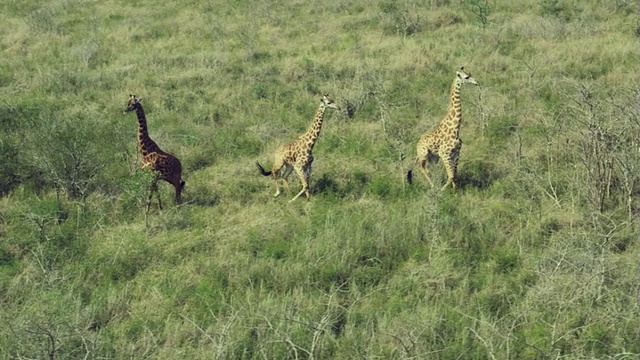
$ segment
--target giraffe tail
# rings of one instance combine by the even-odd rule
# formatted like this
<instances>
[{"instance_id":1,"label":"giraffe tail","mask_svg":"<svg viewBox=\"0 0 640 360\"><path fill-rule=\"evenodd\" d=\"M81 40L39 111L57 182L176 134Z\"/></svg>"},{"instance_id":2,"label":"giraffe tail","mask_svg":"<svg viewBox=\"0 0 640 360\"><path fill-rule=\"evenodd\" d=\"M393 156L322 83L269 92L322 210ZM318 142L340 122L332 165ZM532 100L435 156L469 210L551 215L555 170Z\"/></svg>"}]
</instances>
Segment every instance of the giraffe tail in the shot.
<instances>
[{"instance_id":1,"label":"giraffe tail","mask_svg":"<svg viewBox=\"0 0 640 360\"><path fill-rule=\"evenodd\" d=\"M409 169L407 170L406 175L406 179L408 183L408 184L412 184L412 180L413 176L412 173L413 169L417 163L418 162L418 158L417 157Z\"/></svg>"},{"instance_id":2,"label":"giraffe tail","mask_svg":"<svg viewBox=\"0 0 640 360\"><path fill-rule=\"evenodd\" d=\"M257 161L256 160L256 165L258 169L263 176L268 176L272 174L272 171L266 171L261 164Z\"/></svg>"}]
</instances>

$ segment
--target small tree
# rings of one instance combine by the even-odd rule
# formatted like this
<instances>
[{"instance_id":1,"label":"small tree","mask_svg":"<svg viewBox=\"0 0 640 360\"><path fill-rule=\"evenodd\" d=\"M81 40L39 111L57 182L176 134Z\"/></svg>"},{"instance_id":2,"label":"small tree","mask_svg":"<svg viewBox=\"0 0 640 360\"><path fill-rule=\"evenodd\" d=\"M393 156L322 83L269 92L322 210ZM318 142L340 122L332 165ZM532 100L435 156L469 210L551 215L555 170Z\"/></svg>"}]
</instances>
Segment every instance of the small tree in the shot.
<instances>
[{"instance_id":1,"label":"small tree","mask_svg":"<svg viewBox=\"0 0 640 360\"><path fill-rule=\"evenodd\" d=\"M483 28L486 27L489 21L489 17L494 7L489 3L489 0L462 0L461 3L464 9L474 15L478 21L479 21Z\"/></svg>"},{"instance_id":2,"label":"small tree","mask_svg":"<svg viewBox=\"0 0 640 360\"><path fill-rule=\"evenodd\" d=\"M97 153L98 149L92 140L96 137L91 131L90 127L79 121L64 121L53 124L51 128L35 135L37 144L33 158L36 166L42 170L45 177L55 188L62 191L74 199L85 199L92 188L93 182L102 167L101 160Z\"/></svg>"},{"instance_id":3,"label":"small tree","mask_svg":"<svg viewBox=\"0 0 640 360\"><path fill-rule=\"evenodd\" d=\"M598 212L603 213L608 207L620 202L625 203L630 217L634 214L634 196L637 192L640 181L640 175L638 171L638 164L640 160L640 122L637 109L630 105L630 96L614 96L610 94L603 94L599 89L583 84L577 84L578 96L573 100L577 106L573 109L576 113L576 118L583 125L580 142L581 150L579 156L586 174L586 187L589 200Z\"/></svg>"}]
</instances>

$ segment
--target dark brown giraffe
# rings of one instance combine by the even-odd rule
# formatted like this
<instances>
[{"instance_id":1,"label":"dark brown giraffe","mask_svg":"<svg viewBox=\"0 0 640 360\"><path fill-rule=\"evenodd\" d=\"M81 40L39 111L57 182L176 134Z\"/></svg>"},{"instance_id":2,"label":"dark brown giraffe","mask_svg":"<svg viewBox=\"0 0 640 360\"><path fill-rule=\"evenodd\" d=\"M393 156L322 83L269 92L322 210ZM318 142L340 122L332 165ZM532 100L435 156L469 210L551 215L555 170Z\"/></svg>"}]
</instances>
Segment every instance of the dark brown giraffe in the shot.
<instances>
[{"instance_id":1,"label":"dark brown giraffe","mask_svg":"<svg viewBox=\"0 0 640 360\"><path fill-rule=\"evenodd\" d=\"M457 71L451 87L449 111L445 117L440 123L437 128L424 134L417 143L417 155L413 164L407 172L407 179L410 184L412 180L412 170L415 165L419 163L419 169L432 187L434 186L425 168L426 162L440 158L443 162L448 178L442 190L451 185L455 191L456 187L455 178L456 176L457 164L462 142L459 137L462 115L460 95L460 91L461 85L466 83L478 85L477 81L471 77L471 74L464 71L464 67Z\"/></svg>"},{"instance_id":2,"label":"dark brown giraffe","mask_svg":"<svg viewBox=\"0 0 640 360\"><path fill-rule=\"evenodd\" d=\"M175 200L178 205L181 201L181 193L185 183L181 178L182 167L178 158L169 153L162 151L156 143L149 137L146 118L141 102L135 95L130 95L126 109L123 111L123 115L127 113L135 110L139 126L138 129L138 147L141 154L141 169L149 167L156 174L151 186L151 190L147 202L147 211L149 210L154 192L156 193L158 201L159 208L162 209L161 201L157 186L158 180L165 180L175 187Z\"/></svg>"},{"instance_id":3,"label":"dark brown giraffe","mask_svg":"<svg viewBox=\"0 0 640 360\"><path fill-rule=\"evenodd\" d=\"M311 166L314 159L312 154L312 150L320 134L326 108L340 110L334 100L328 98L328 95L324 95L316 112L310 128L295 141L281 145L277 150L274 157L274 165L272 171L265 171L259 162L255 162L262 175L267 176L272 175L275 182L276 190L274 197L280 196L280 188L278 184L278 178L283 167L285 168L281 175L283 181L283 185L288 188L288 183L287 178L294 169L302 184L302 190L293 198L289 202L293 201L303 194L305 194L308 200L310 196L309 191L309 178L311 171Z\"/></svg>"}]
</instances>

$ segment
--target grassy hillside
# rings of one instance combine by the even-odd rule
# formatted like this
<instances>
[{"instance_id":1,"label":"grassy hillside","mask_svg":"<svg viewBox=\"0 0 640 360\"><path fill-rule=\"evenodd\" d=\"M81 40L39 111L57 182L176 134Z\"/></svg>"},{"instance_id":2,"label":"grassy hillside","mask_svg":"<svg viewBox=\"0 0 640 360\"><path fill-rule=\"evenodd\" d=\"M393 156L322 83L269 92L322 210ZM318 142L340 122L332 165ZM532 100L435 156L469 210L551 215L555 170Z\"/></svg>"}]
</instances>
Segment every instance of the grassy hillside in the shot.
<instances>
[{"instance_id":1,"label":"grassy hillside","mask_svg":"<svg viewBox=\"0 0 640 360\"><path fill-rule=\"evenodd\" d=\"M640 352L638 322L638 214L640 210L640 120L638 82L638 7L634 1L485 1L481 0L377 1L194 1L190 2L55 0L51 1L4 1L0 8L0 358L171 359L479 359L636 358ZM463 118L457 192L429 188L419 175L411 186L403 180L418 138L437 124L447 111L450 84L461 65L481 84L462 88ZM298 192L299 182L293 179L291 191L274 200L273 182L257 173L255 160L270 168L275 148L306 130L325 91L341 105L344 111L328 111L315 154L310 201L286 202ZM143 211L152 174L138 170L135 115L121 115L130 93L142 97L152 139L182 160L186 185L181 206L172 203L173 187L160 183L165 210ZM446 181L442 163L429 165L436 184Z\"/></svg>"}]
</instances>

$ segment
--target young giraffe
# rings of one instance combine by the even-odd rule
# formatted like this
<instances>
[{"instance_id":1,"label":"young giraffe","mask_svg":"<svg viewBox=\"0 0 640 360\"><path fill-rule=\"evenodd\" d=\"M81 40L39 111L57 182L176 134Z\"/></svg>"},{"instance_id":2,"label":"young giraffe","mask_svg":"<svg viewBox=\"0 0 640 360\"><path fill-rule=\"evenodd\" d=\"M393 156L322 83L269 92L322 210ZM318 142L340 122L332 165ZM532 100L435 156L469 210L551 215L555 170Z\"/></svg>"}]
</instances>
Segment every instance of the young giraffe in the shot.
<instances>
[{"instance_id":1,"label":"young giraffe","mask_svg":"<svg viewBox=\"0 0 640 360\"><path fill-rule=\"evenodd\" d=\"M296 140L285 144L279 147L275 154L275 159L272 171L265 171L259 162L255 162L262 175L267 176L272 175L275 182L276 190L274 197L280 196L280 188L278 184L278 178L283 167L285 168L282 174L283 185L288 188L288 183L287 178L294 169L302 184L302 190L293 198L289 202L293 201L303 194L309 199L309 178L313 159L312 150L319 136L321 129L326 108L340 110L336 103L325 94L320 101L320 105L315 114L312 124L309 129Z\"/></svg>"},{"instance_id":2,"label":"young giraffe","mask_svg":"<svg viewBox=\"0 0 640 360\"><path fill-rule=\"evenodd\" d=\"M149 210L154 192L157 194L158 204L159 208L162 209L161 201L157 186L158 180L165 180L174 186L175 190L175 200L178 205L181 201L181 193L185 184L181 177L182 168L179 160L172 154L162 151L156 143L150 138L148 134L146 117L142 106L139 99L134 95L130 95L126 109L123 111L123 115L135 110L139 126L138 131L138 147L141 154L141 168L150 167L156 174L151 186L151 190L147 202L147 213Z\"/></svg>"},{"instance_id":3,"label":"young giraffe","mask_svg":"<svg viewBox=\"0 0 640 360\"><path fill-rule=\"evenodd\" d=\"M407 179L410 184L412 180L412 171L416 164L419 164L419 169L432 187L434 186L425 168L426 162L442 158L448 178L442 189L443 190L450 185L456 190L455 179L459 154L462 143L459 136L462 115L461 108L460 91L461 85L466 83L478 85L475 79L461 67L457 72L451 87L450 96L450 103L448 113L435 130L425 133L420 139L417 144L417 155L413 164L407 173Z\"/></svg>"}]
</instances>

